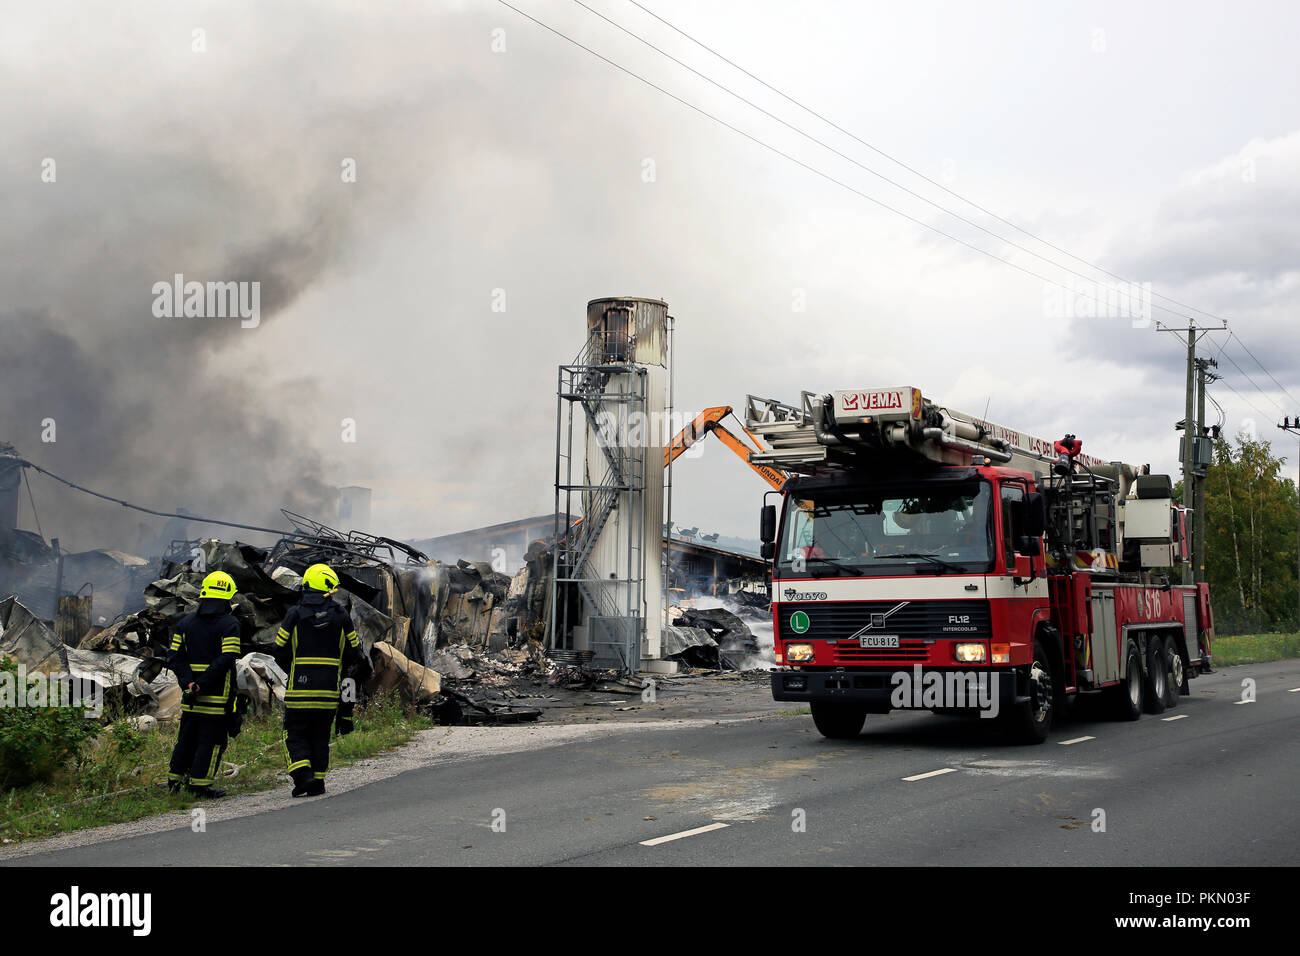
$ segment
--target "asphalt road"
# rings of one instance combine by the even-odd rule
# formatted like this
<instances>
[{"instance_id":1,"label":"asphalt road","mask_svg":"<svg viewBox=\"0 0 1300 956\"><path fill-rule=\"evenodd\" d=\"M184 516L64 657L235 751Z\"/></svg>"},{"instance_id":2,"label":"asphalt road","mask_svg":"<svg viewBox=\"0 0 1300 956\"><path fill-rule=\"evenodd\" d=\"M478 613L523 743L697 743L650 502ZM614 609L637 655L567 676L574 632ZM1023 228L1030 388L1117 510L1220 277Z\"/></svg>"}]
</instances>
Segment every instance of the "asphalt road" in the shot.
<instances>
[{"instance_id":1,"label":"asphalt road","mask_svg":"<svg viewBox=\"0 0 1300 956\"><path fill-rule=\"evenodd\" d=\"M348 791L209 825L204 833L183 828L9 860L8 865L455 865L1021 865L1293 865L1300 861L1300 689L1300 660L1226 669L1197 679L1177 709L1130 724L1072 715L1042 746L1012 745L986 722L919 714L873 717L855 742L821 739L806 715L765 716L651 730L628 725L601 737L546 748L443 761ZM1238 704L1244 677L1256 680L1256 702ZM712 829L648 846L642 843L707 827Z\"/></svg>"}]
</instances>

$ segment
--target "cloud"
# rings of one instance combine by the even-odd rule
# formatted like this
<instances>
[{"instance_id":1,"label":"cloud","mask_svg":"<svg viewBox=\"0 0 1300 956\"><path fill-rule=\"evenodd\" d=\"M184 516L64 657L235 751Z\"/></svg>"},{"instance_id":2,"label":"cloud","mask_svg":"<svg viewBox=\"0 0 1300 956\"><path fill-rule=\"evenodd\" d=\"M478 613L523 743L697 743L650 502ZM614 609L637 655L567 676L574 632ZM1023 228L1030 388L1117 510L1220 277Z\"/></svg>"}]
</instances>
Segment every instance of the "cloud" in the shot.
<instances>
[{"instance_id":1,"label":"cloud","mask_svg":"<svg viewBox=\"0 0 1300 956\"><path fill-rule=\"evenodd\" d=\"M8 146L0 161L3 356L0 360L0 437L54 470L145 504L265 524L286 503L328 520L332 487L356 483L374 487L374 531L415 538L545 512L553 503L556 366L580 350L586 300L617 293L665 298L677 320L677 410L742 403L749 391L796 402L800 390L913 383L941 402L997 420L1039 434L1075 430L1099 453L1173 463L1171 420L1181 416L1182 359L1173 338L1117 320L1057 321L1045 316L1042 283L941 240L762 150L495 5L318 5L308 18L272 5L212 5L183 9L157 2L108 15L53 5L15 15L0 43L0 113ZM1268 345L1285 340L1297 286L1282 250L1295 248L1295 135L1248 145L1116 215L1072 195L1044 170L1015 183L1051 235L1085 235L1114 270L1240 321L1239 331L1281 378L1296 358ZM750 535L765 486L718 444L674 471L675 517L710 531ZM538 4L527 9L666 86L820 165L824 157L583 14ZM189 278L263 281L265 321L257 328L151 317L149 288L179 271ZM135 516L35 484L47 531L81 544L134 547ZM1033 166L1025 144L1071 145L1030 129L1024 143L985 142L964 126L918 148L954 158L964 174ZM854 185L926 218L936 214L839 164ZM890 91L911 132L923 136L934 120L912 110L906 83ZM955 108L937 49L923 88ZM784 48L755 15L750 49ZM43 447L36 436L46 414L59 419L59 443ZM1256 182L1232 181L1243 154L1256 160ZM40 160L58 160L58 184L39 182ZM897 69L884 42L871 70ZM340 442L341 420L356 421L356 444ZM356 159L357 182L340 182L343 159ZM190 49L195 26L205 29L206 53ZM491 310L495 289L505 290L507 311ZM505 52L493 53L494 30L504 30ZM844 75L849 106L863 98ZM952 122L977 122L964 104Z\"/></svg>"}]
</instances>

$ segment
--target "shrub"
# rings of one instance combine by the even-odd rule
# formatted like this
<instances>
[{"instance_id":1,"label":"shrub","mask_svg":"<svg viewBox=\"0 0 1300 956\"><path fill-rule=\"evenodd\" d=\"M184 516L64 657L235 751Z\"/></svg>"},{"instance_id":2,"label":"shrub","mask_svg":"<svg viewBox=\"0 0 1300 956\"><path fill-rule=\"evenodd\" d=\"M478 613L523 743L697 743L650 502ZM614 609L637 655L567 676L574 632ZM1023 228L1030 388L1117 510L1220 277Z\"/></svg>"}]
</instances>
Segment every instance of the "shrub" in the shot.
<instances>
[{"instance_id":1,"label":"shrub","mask_svg":"<svg viewBox=\"0 0 1300 956\"><path fill-rule=\"evenodd\" d=\"M83 744L99 732L98 722L87 718L81 707L42 706L38 707L0 706L0 787L15 788L50 779L54 773L79 753ZM16 694L25 688L17 688L17 664L6 657L0 660L0 680L10 684ZM43 675L28 675L28 682L43 679Z\"/></svg>"}]
</instances>

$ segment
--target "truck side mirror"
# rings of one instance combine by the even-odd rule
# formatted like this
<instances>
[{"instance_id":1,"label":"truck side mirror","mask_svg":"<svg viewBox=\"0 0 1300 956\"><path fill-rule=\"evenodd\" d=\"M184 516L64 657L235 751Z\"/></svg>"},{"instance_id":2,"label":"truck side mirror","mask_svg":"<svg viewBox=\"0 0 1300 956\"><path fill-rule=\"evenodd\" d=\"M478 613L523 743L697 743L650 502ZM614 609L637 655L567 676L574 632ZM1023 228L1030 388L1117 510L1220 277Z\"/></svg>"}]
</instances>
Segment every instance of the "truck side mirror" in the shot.
<instances>
[{"instance_id":1,"label":"truck side mirror","mask_svg":"<svg viewBox=\"0 0 1300 956\"><path fill-rule=\"evenodd\" d=\"M1023 530L1026 535L1035 538L1041 537L1046 529L1046 514L1044 496L1038 492L1030 492L1025 499L1025 512Z\"/></svg>"},{"instance_id":2,"label":"truck side mirror","mask_svg":"<svg viewBox=\"0 0 1300 956\"><path fill-rule=\"evenodd\" d=\"M1016 554L1034 557L1040 556L1042 552L1040 537L1021 536L1016 543L1015 550Z\"/></svg>"},{"instance_id":3,"label":"truck side mirror","mask_svg":"<svg viewBox=\"0 0 1300 956\"><path fill-rule=\"evenodd\" d=\"M763 542L760 547L760 556L765 560L771 560L775 553L775 542Z\"/></svg>"},{"instance_id":4,"label":"truck side mirror","mask_svg":"<svg viewBox=\"0 0 1300 956\"><path fill-rule=\"evenodd\" d=\"M776 509L774 505L764 505L761 510L760 531L760 540L764 543L771 543L775 541L776 528Z\"/></svg>"}]
</instances>

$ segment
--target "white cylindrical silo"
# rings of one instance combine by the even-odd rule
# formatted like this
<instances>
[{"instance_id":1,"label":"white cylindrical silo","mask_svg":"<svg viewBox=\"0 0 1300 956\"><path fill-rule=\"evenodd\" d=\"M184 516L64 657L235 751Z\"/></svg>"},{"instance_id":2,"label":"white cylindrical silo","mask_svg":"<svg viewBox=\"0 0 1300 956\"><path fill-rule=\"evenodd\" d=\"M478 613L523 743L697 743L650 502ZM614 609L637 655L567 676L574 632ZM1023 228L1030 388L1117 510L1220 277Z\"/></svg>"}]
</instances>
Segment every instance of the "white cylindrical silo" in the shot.
<instances>
[{"instance_id":1,"label":"white cylindrical silo","mask_svg":"<svg viewBox=\"0 0 1300 956\"><path fill-rule=\"evenodd\" d=\"M641 663L660 658L662 622L662 533L664 498L664 455L668 377L668 307L663 301L636 297L610 297L588 302L586 364L601 370L597 418L605 425L600 434L589 424L586 430L584 480L588 485L621 484L615 504L590 552L589 571L604 607L596 613L632 609L638 620ZM597 517L599 490L585 494L584 516ZM614 466L606 450L612 438ZM586 640L593 640L593 627L586 626Z\"/></svg>"}]
</instances>

